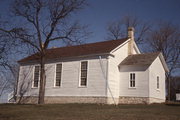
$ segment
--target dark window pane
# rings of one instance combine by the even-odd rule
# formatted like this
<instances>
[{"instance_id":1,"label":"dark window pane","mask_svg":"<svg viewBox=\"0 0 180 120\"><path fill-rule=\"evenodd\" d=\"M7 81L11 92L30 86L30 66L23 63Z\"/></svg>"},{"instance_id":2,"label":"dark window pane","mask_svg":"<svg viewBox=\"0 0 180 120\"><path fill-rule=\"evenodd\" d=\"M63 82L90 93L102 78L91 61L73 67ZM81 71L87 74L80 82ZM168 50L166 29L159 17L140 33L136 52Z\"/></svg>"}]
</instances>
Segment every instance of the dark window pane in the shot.
<instances>
[{"instance_id":1,"label":"dark window pane","mask_svg":"<svg viewBox=\"0 0 180 120\"><path fill-rule=\"evenodd\" d=\"M133 81L133 87L135 87L135 81Z\"/></svg>"},{"instance_id":2,"label":"dark window pane","mask_svg":"<svg viewBox=\"0 0 180 120\"><path fill-rule=\"evenodd\" d=\"M81 70L87 70L87 61L83 61L82 63L81 61Z\"/></svg>"},{"instance_id":3,"label":"dark window pane","mask_svg":"<svg viewBox=\"0 0 180 120\"><path fill-rule=\"evenodd\" d=\"M86 86L87 80L86 78L81 78L81 86Z\"/></svg>"},{"instance_id":4,"label":"dark window pane","mask_svg":"<svg viewBox=\"0 0 180 120\"><path fill-rule=\"evenodd\" d=\"M130 80L132 80L132 74L130 74Z\"/></svg>"},{"instance_id":5,"label":"dark window pane","mask_svg":"<svg viewBox=\"0 0 180 120\"><path fill-rule=\"evenodd\" d=\"M130 81L130 87L132 87L132 81Z\"/></svg>"},{"instance_id":6,"label":"dark window pane","mask_svg":"<svg viewBox=\"0 0 180 120\"><path fill-rule=\"evenodd\" d=\"M81 71L81 77L83 77L87 78L87 71L83 71L85 70Z\"/></svg>"},{"instance_id":7,"label":"dark window pane","mask_svg":"<svg viewBox=\"0 0 180 120\"><path fill-rule=\"evenodd\" d=\"M135 80L135 73L133 73L133 78L131 79Z\"/></svg>"}]
</instances>

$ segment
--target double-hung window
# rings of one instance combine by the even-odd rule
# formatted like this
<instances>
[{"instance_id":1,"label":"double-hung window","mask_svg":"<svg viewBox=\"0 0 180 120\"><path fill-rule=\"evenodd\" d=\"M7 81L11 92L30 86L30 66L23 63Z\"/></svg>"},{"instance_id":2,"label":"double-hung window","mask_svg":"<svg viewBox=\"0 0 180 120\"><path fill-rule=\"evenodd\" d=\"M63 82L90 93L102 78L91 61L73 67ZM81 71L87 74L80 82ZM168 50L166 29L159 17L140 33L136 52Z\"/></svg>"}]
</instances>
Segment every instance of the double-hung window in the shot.
<instances>
[{"instance_id":1,"label":"double-hung window","mask_svg":"<svg viewBox=\"0 0 180 120\"><path fill-rule=\"evenodd\" d=\"M57 87L61 86L61 82L62 68L62 64L56 64L56 77L55 86Z\"/></svg>"},{"instance_id":2,"label":"double-hung window","mask_svg":"<svg viewBox=\"0 0 180 120\"><path fill-rule=\"evenodd\" d=\"M130 73L130 88L135 88L135 73Z\"/></svg>"},{"instance_id":3,"label":"double-hung window","mask_svg":"<svg viewBox=\"0 0 180 120\"><path fill-rule=\"evenodd\" d=\"M86 61L82 61L81 64L81 68L80 81L80 86L87 86L87 74L88 62Z\"/></svg>"},{"instance_id":4,"label":"double-hung window","mask_svg":"<svg viewBox=\"0 0 180 120\"><path fill-rule=\"evenodd\" d=\"M35 66L34 69L34 76L33 87L38 87L40 75L40 66Z\"/></svg>"}]
</instances>

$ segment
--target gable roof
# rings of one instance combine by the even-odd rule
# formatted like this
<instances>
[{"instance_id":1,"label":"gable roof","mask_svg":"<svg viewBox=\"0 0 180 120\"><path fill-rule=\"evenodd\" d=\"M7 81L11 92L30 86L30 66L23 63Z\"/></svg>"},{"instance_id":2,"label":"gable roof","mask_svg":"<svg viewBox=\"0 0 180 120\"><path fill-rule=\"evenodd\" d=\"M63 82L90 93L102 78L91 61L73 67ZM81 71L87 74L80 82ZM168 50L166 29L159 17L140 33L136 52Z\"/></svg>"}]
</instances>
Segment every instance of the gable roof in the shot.
<instances>
[{"instance_id":1,"label":"gable roof","mask_svg":"<svg viewBox=\"0 0 180 120\"><path fill-rule=\"evenodd\" d=\"M64 47L48 49L47 48L45 58L48 59L50 59L65 58L72 57L88 55L101 54L105 53L109 53L114 49L129 39L127 38L123 38L125 39L114 40L99 42L86 44L73 46ZM23 63L31 61L35 61L39 59L40 57L38 53L34 54L18 61L19 63Z\"/></svg>"},{"instance_id":2,"label":"gable roof","mask_svg":"<svg viewBox=\"0 0 180 120\"><path fill-rule=\"evenodd\" d=\"M157 57L159 56L159 57L166 72L167 72L169 71L167 65L161 52L156 52L152 53L148 53L140 54L135 54L127 56L119 65L119 66L124 65L139 65L150 66Z\"/></svg>"}]
</instances>

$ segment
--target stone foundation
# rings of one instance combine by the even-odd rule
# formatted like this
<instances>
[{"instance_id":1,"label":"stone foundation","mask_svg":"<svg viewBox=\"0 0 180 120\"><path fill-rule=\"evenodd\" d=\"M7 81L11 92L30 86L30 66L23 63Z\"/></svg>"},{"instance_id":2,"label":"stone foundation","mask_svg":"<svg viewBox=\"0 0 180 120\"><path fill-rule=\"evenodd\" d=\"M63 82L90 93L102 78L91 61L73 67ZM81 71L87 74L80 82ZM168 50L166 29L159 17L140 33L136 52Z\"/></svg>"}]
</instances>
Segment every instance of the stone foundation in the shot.
<instances>
[{"instance_id":1,"label":"stone foundation","mask_svg":"<svg viewBox=\"0 0 180 120\"><path fill-rule=\"evenodd\" d=\"M105 104L115 104L115 105L119 104L119 98L117 98L107 97L106 99L107 103Z\"/></svg>"},{"instance_id":2,"label":"stone foundation","mask_svg":"<svg viewBox=\"0 0 180 120\"><path fill-rule=\"evenodd\" d=\"M149 104L149 98L147 97L119 97L119 104Z\"/></svg>"},{"instance_id":3,"label":"stone foundation","mask_svg":"<svg viewBox=\"0 0 180 120\"><path fill-rule=\"evenodd\" d=\"M34 96L22 96L24 97L19 98L21 97L17 97L16 103L20 103L31 104L37 104L38 102L38 97Z\"/></svg>"},{"instance_id":4,"label":"stone foundation","mask_svg":"<svg viewBox=\"0 0 180 120\"><path fill-rule=\"evenodd\" d=\"M105 97L86 97L70 96L46 96L45 99L45 103L48 104L63 103L63 104L68 103L98 103L107 104L107 98ZM30 96L32 97L24 97L21 99L21 103L26 103L37 104L38 102L38 97ZM17 100L18 103L19 99L19 97Z\"/></svg>"},{"instance_id":5,"label":"stone foundation","mask_svg":"<svg viewBox=\"0 0 180 120\"><path fill-rule=\"evenodd\" d=\"M161 103L165 102L165 100L156 98L148 97L119 97L119 104L148 104L157 103Z\"/></svg>"},{"instance_id":6,"label":"stone foundation","mask_svg":"<svg viewBox=\"0 0 180 120\"><path fill-rule=\"evenodd\" d=\"M164 103L165 101L165 99L152 98L149 98L149 102L150 104L155 103Z\"/></svg>"},{"instance_id":7,"label":"stone foundation","mask_svg":"<svg viewBox=\"0 0 180 120\"><path fill-rule=\"evenodd\" d=\"M158 103L162 103L166 101L162 99L161 99L145 97L121 97L117 98L103 97L86 97L70 96L46 96L45 99L45 103L47 104L64 103L62 104L69 103L93 103L110 104L145 104ZM27 97L22 97L21 99L21 103L26 103L37 104L38 102L38 97L34 96L29 97L29 96ZM18 98L17 101L18 102L20 98Z\"/></svg>"},{"instance_id":8,"label":"stone foundation","mask_svg":"<svg viewBox=\"0 0 180 120\"><path fill-rule=\"evenodd\" d=\"M50 97L45 97L45 103L51 104L52 103L102 103L106 104L107 102L107 98L105 97L81 97L71 96L67 97L67 96L54 97L48 96Z\"/></svg>"}]
</instances>

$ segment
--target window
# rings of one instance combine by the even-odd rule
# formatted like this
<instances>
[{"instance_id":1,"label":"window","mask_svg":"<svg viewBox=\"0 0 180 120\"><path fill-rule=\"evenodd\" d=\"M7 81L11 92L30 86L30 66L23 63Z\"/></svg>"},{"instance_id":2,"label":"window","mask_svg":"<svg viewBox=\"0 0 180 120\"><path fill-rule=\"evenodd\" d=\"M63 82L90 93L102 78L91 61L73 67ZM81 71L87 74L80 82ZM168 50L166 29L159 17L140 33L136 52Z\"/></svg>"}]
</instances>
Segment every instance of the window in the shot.
<instances>
[{"instance_id":1,"label":"window","mask_svg":"<svg viewBox=\"0 0 180 120\"><path fill-rule=\"evenodd\" d=\"M157 76L157 89L159 89L159 76Z\"/></svg>"},{"instance_id":2,"label":"window","mask_svg":"<svg viewBox=\"0 0 180 120\"><path fill-rule=\"evenodd\" d=\"M83 61L82 63L81 61L81 71L80 82L80 86L86 86L87 84L87 74L88 62L87 61Z\"/></svg>"},{"instance_id":3,"label":"window","mask_svg":"<svg viewBox=\"0 0 180 120\"><path fill-rule=\"evenodd\" d=\"M130 73L130 87L133 88L135 87L135 73Z\"/></svg>"},{"instance_id":4,"label":"window","mask_svg":"<svg viewBox=\"0 0 180 120\"><path fill-rule=\"evenodd\" d=\"M40 66L35 66L34 71L34 76L33 87L38 87L38 85L40 74Z\"/></svg>"},{"instance_id":5,"label":"window","mask_svg":"<svg viewBox=\"0 0 180 120\"><path fill-rule=\"evenodd\" d=\"M61 80L62 68L62 64L56 64L56 79L55 86L61 86Z\"/></svg>"}]
</instances>

